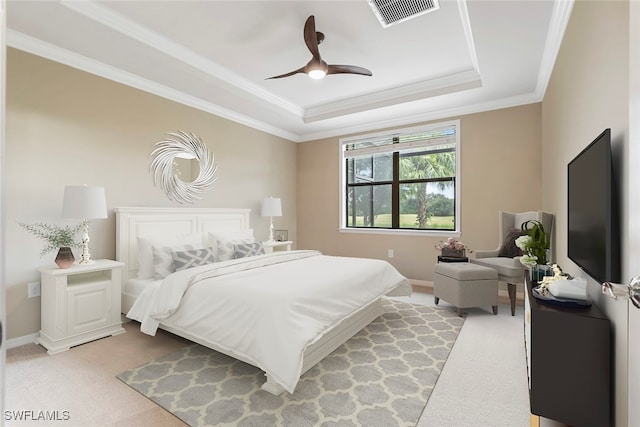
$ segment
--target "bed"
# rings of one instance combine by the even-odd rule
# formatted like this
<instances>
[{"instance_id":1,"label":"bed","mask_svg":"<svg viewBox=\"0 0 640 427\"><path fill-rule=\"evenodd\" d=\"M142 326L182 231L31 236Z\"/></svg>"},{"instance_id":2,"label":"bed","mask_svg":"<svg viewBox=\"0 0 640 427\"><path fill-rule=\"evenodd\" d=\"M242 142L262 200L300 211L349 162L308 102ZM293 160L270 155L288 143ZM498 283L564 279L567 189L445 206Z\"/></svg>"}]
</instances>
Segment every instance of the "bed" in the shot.
<instances>
[{"instance_id":1,"label":"bed","mask_svg":"<svg viewBox=\"0 0 640 427\"><path fill-rule=\"evenodd\" d=\"M370 259L326 256L316 251L299 250L267 254L250 252L261 245L253 240L249 209L177 208L124 208L116 208L116 258L127 265L123 274L122 311L129 317L141 323L141 331L151 335L160 328L258 367L265 371L266 381L261 388L276 395L286 390L292 393L301 375L382 314L381 298L385 295L410 295L411 288L407 280L385 261ZM183 268L179 261L181 256L193 252L199 237L201 244L197 251L201 260L215 253L216 262L196 264ZM159 256L161 250L170 251L179 271L162 271L163 256ZM149 276L149 246L153 251L156 274ZM231 246L235 251L231 257L227 251Z\"/></svg>"}]
</instances>

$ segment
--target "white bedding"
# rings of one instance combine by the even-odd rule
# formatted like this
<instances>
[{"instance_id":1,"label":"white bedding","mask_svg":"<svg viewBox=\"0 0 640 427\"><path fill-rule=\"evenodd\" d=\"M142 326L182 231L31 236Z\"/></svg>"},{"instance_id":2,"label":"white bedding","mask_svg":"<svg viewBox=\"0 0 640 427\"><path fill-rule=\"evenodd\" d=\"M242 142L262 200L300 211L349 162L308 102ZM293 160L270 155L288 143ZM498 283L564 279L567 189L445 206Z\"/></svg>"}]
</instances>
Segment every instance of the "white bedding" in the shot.
<instances>
[{"instance_id":1,"label":"white bedding","mask_svg":"<svg viewBox=\"0 0 640 427\"><path fill-rule=\"evenodd\" d=\"M290 393L294 390L301 374L303 354L306 347L334 325L357 310L391 291L398 295L408 295L411 291L407 280L385 261L368 259L325 256L315 251L289 251L221 262L173 273L162 281L146 288L126 316L141 322L141 330L153 336L160 323L179 330L187 331L193 336L262 369L277 383Z\"/></svg>"},{"instance_id":2,"label":"white bedding","mask_svg":"<svg viewBox=\"0 0 640 427\"><path fill-rule=\"evenodd\" d=\"M159 280L151 279L146 279L132 278L127 280L123 286L122 292L136 297L142 293L144 289L150 286L155 282L159 282Z\"/></svg>"}]
</instances>

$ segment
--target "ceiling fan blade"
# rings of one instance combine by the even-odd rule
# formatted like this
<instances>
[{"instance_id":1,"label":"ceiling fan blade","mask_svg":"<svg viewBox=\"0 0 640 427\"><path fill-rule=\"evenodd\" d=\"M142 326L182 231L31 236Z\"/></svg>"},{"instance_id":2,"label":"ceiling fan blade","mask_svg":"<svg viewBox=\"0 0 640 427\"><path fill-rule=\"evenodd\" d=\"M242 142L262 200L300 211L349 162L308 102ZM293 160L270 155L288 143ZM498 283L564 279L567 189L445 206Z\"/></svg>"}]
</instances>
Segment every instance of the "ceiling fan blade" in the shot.
<instances>
[{"instance_id":1,"label":"ceiling fan blade","mask_svg":"<svg viewBox=\"0 0 640 427\"><path fill-rule=\"evenodd\" d=\"M307 18L305 23L303 32L305 43L313 56L311 60L303 67L287 73L267 78L268 79L275 79L287 77L300 73L308 74L312 79L319 79L328 74L355 74L368 76L372 76L372 72L366 68L350 65L329 65L321 59L318 46L324 39L324 34L316 31L315 24L315 17L312 15Z\"/></svg>"},{"instance_id":2,"label":"ceiling fan blade","mask_svg":"<svg viewBox=\"0 0 640 427\"><path fill-rule=\"evenodd\" d=\"M327 74L356 74L368 76L372 76L372 72L365 68L357 66L349 65L329 65L328 67Z\"/></svg>"},{"instance_id":3,"label":"ceiling fan blade","mask_svg":"<svg viewBox=\"0 0 640 427\"><path fill-rule=\"evenodd\" d=\"M307 46L309 50L312 54L314 58L319 59L320 55L318 47L318 42L317 35L315 27L315 19L312 14L305 22L304 31L304 39Z\"/></svg>"},{"instance_id":4,"label":"ceiling fan blade","mask_svg":"<svg viewBox=\"0 0 640 427\"><path fill-rule=\"evenodd\" d=\"M305 73L305 67L302 67L298 69L281 75L273 76L265 79L275 79L287 77L300 73Z\"/></svg>"}]
</instances>

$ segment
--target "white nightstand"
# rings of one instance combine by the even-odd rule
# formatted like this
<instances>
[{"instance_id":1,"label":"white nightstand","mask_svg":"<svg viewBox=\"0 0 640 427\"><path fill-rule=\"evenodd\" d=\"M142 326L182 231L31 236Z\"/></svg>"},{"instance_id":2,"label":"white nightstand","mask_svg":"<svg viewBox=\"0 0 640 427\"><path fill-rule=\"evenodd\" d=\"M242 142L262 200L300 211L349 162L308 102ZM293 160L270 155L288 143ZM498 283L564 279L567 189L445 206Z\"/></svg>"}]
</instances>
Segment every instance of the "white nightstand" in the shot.
<instances>
[{"instance_id":1,"label":"white nightstand","mask_svg":"<svg viewBox=\"0 0 640 427\"><path fill-rule=\"evenodd\" d=\"M69 268L41 268L41 329L37 343L47 348L49 355L68 350L71 347L104 337L124 333L121 323L120 311L121 305L121 279L124 263L110 260L96 260L91 264L83 265L75 264Z\"/></svg>"},{"instance_id":2,"label":"white nightstand","mask_svg":"<svg viewBox=\"0 0 640 427\"><path fill-rule=\"evenodd\" d=\"M264 241L262 243L266 254L267 253L271 253L275 251L290 251L292 246L293 241Z\"/></svg>"}]
</instances>

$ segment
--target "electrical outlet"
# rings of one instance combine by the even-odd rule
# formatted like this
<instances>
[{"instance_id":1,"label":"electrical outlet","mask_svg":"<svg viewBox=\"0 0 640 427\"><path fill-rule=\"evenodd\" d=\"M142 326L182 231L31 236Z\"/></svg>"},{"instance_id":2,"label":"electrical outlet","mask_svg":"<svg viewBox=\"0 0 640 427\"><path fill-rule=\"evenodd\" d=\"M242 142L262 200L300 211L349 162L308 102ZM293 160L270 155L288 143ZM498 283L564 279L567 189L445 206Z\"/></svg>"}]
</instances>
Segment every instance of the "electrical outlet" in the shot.
<instances>
[{"instance_id":1,"label":"electrical outlet","mask_svg":"<svg viewBox=\"0 0 640 427\"><path fill-rule=\"evenodd\" d=\"M41 283L39 282L30 282L32 283L28 283L28 298L40 297L41 295Z\"/></svg>"},{"instance_id":2,"label":"electrical outlet","mask_svg":"<svg viewBox=\"0 0 640 427\"><path fill-rule=\"evenodd\" d=\"M389 249L388 252L388 258L393 258L394 256L394 251L393 249Z\"/></svg>"}]
</instances>

